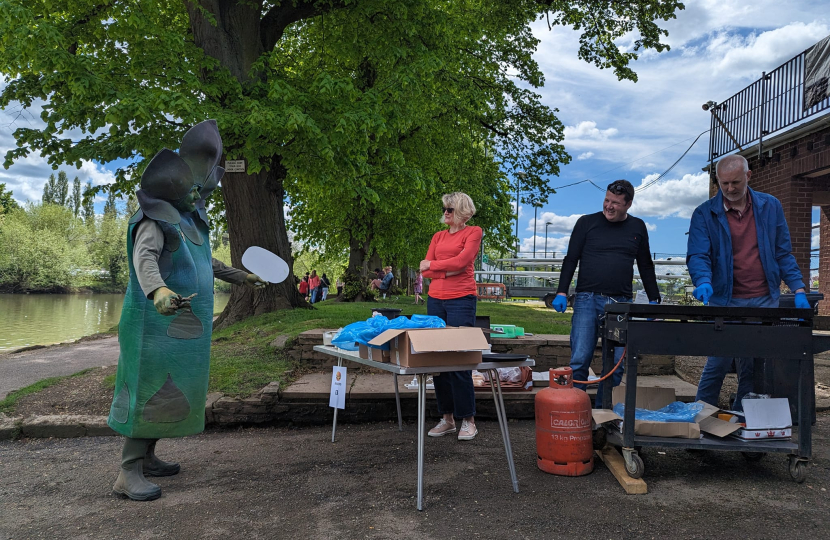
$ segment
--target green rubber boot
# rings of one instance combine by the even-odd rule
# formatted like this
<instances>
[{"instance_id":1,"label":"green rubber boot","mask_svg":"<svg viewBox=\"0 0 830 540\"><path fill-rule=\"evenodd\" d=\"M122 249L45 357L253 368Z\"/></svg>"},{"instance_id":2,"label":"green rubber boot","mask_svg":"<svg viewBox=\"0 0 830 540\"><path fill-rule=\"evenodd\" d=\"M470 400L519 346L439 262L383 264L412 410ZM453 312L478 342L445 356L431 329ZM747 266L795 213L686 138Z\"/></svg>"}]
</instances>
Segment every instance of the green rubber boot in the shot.
<instances>
[{"instance_id":1,"label":"green rubber boot","mask_svg":"<svg viewBox=\"0 0 830 540\"><path fill-rule=\"evenodd\" d=\"M122 454L122 461L119 475L113 487L113 492L138 501L149 501L161 497L161 488L145 479L143 473L143 463L150 444L155 442L151 439L140 439L126 438Z\"/></svg>"},{"instance_id":2,"label":"green rubber boot","mask_svg":"<svg viewBox=\"0 0 830 540\"><path fill-rule=\"evenodd\" d=\"M158 440L157 439L148 444L146 455L143 464L143 472L145 476L161 477L174 475L180 473L180 465L177 463L170 463L160 460L155 454L155 447Z\"/></svg>"}]
</instances>

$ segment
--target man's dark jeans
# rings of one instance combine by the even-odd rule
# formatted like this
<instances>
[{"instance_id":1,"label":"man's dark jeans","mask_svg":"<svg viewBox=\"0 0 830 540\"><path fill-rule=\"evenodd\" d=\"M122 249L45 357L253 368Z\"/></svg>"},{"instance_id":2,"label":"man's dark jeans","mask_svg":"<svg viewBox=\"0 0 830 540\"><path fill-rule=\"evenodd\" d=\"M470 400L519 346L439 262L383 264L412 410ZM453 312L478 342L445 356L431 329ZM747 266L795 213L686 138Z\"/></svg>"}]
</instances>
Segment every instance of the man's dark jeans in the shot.
<instances>
[{"instance_id":1,"label":"man's dark jeans","mask_svg":"<svg viewBox=\"0 0 830 540\"><path fill-rule=\"evenodd\" d=\"M438 410L442 414L453 414L457 418L467 418L475 415L475 394L471 370L443 373L433 377ZM427 297L427 314L439 317L445 321L448 326L475 326L476 302L476 295L470 295L459 298L443 300Z\"/></svg>"}]
</instances>

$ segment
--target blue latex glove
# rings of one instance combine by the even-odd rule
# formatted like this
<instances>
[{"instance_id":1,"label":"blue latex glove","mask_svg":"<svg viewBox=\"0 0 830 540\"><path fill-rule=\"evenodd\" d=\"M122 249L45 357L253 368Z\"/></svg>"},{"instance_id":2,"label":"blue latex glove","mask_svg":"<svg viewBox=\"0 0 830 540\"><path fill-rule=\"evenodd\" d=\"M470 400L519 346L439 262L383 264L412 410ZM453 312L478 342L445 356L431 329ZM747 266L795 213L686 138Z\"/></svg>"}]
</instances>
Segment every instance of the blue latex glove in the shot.
<instances>
[{"instance_id":1,"label":"blue latex glove","mask_svg":"<svg viewBox=\"0 0 830 540\"><path fill-rule=\"evenodd\" d=\"M806 296L806 292L797 292L794 297L795 301L795 307L802 309L812 309Z\"/></svg>"},{"instance_id":2,"label":"blue latex glove","mask_svg":"<svg viewBox=\"0 0 830 540\"><path fill-rule=\"evenodd\" d=\"M652 300L648 302L650 303L648 304L653 305L657 305L658 303L658 301L656 300ZM648 321L653 321L656 319L652 318L647 318Z\"/></svg>"},{"instance_id":3,"label":"blue latex glove","mask_svg":"<svg viewBox=\"0 0 830 540\"><path fill-rule=\"evenodd\" d=\"M704 305L708 305L710 299L714 292L712 286L708 283L704 283L696 288L693 292L693 296L698 300L702 302Z\"/></svg>"},{"instance_id":4,"label":"blue latex glove","mask_svg":"<svg viewBox=\"0 0 830 540\"><path fill-rule=\"evenodd\" d=\"M567 297L563 295L557 295L553 302L553 306L556 311L562 313L566 312L567 306Z\"/></svg>"}]
</instances>

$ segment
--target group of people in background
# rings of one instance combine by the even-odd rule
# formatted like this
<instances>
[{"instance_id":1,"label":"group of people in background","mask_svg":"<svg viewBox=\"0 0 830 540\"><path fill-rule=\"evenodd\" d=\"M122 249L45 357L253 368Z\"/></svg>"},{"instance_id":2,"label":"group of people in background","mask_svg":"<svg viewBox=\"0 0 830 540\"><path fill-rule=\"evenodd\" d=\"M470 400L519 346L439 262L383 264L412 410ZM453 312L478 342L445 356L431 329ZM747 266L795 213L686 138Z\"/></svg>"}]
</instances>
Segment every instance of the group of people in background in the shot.
<instances>
[{"instance_id":1,"label":"group of people in background","mask_svg":"<svg viewBox=\"0 0 830 540\"><path fill-rule=\"evenodd\" d=\"M305 300L313 304L319 301L323 301L327 299L330 286L330 282L325 272L320 277L314 269L309 275L308 271L299 283L299 291ZM338 280L337 284L338 290L338 296L342 291L342 283Z\"/></svg>"}]
</instances>

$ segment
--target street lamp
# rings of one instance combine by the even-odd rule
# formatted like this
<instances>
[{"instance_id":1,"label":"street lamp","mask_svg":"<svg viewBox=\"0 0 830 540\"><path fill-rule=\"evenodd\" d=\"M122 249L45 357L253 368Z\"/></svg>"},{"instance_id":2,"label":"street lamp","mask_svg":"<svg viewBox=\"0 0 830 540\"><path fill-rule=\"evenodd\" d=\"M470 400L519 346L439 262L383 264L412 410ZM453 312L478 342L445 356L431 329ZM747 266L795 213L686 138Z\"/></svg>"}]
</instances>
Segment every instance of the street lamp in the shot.
<instances>
[{"instance_id":1,"label":"street lamp","mask_svg":"<svg viewBox=\"0 0 830 540\"><path fill-rule=\"evenodd\" d=\"M537 215L538 205L535 199L533 200L534 212L534 217L533 240L533 258L536 259L536 249Z\"/></svg>"},{"instance_id":2,"label":"street lamp","mask_svg":"<svg viewBox=\"0 0 830 540\"><path fill-rule=\"evenodd\" d=\"M547 253L548 235L548 227L553 223L549 222L546 222L545 233L545 258L547 258Z\"/></svg>"}]
</instances>

